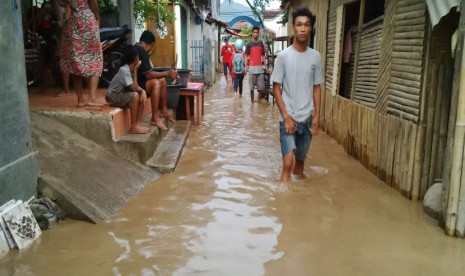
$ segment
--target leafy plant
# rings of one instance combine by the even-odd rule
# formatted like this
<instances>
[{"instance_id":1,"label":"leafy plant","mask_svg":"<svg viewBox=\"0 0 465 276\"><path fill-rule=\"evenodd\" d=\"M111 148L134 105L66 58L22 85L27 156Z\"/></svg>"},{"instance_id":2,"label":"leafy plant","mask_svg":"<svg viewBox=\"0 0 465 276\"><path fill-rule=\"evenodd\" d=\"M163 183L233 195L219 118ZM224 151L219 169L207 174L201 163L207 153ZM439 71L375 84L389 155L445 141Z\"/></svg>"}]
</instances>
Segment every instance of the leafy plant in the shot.
<instances>
[{"instance_id":1,"label":"leafy plant","mask_svg":"<svg viewBox=\"0 0 465 276\"><path fill-rule=\"evenodd\" d=\"M157 28L161 30L164 29L165 22L173 23L175 20L175 16L174 11L169 10L171 5L180 5L182 0L134 0L134 10L135 24L139 27L143 28L145 21L152 21L156 22ZM98 0L99 7L104 9L107 8L114 8L118 6L118 0Z\"/></svg>"},{"instance_id":2,"label":"leafy plant","mask_svg":"<svg viewBox=\"0 0 465 276\"><path fill-rule=\"evenodd\" d=\"M180 5L182 0L134 0L134 12L135 22L138 27L142 27L146 21L155 21L159 29L164 28L164 22L168 22L173 23L175 20L175 16L174 12L170 10L170 5Z\"/></svg>"},{"instance_id":3,"label":"leafy plant","mask_svg":"<svg viewBox=\"0 0 465 276\"><path fill-rule=\"evenodd\" d=\"M99 7L117 7L118 5L118 0L98 0L98 3Z\"/></svg>"}]
</instances>

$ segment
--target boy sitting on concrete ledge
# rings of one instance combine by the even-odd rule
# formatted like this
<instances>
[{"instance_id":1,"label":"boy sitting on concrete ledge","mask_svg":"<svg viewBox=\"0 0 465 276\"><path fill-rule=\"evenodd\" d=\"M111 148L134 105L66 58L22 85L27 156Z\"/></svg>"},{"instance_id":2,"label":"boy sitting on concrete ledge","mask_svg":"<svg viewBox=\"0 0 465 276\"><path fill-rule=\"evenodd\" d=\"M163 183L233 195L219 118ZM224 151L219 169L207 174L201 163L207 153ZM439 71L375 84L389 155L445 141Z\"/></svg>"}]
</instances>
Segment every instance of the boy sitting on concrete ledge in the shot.
<instances>
[{"instance_id":1,"label":"boy sitting on concrete ledge","mask_svg":"<svg viewBox=\"0 0 465 276\"><path fill-rule=\"evenodd\" d=\"M105 98L110 106L117 107L124 109L130 108L131 118L131 132L135 134L144 134L148 133L148 129L139 125L143 114L143 111L147 97L146 93L142 88L138 86L137 75L137 70L141 64L136 48L130 44L123 49L122 63L123 65L111 81L107 92Z\"/></svg>"}]
</instances>

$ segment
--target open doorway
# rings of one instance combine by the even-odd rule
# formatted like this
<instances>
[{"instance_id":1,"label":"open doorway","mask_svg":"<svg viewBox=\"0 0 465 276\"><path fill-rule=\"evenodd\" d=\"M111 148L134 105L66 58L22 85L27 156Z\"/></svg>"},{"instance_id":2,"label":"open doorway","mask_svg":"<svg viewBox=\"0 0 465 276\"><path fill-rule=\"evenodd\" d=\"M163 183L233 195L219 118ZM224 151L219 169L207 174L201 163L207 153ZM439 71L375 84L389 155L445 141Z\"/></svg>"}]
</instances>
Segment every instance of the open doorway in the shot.
<instances>
[{"instance_id":1,"label":"open doorway","mask_svg":"<svg viewBox=\"0 0 465 276\"><path fill-rule=\"evenodd\" d=\"M339 95L346 98L350 99L353 81L354 70L355 64L355 46L357 43L358 35L357 31L360 11L360 1L344 5L345 11L345 15L344 19L343 32L344 42L342 47L342 51L341 74L339 86Z\"/></svg>"}]
</instances>

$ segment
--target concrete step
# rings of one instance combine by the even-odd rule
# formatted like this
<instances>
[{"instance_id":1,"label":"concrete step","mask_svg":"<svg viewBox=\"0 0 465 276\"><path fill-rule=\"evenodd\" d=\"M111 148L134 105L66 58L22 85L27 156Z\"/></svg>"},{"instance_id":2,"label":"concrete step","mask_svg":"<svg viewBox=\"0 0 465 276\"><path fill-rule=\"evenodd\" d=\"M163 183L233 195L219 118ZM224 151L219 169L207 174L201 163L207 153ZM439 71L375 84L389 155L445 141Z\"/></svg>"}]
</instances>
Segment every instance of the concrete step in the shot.
<instances>
[{"instance_id":1,"label":"concrete step","mask_svg":"<svg viewBox=\"0 0 465 276\"><path fill-rule=\"evenodd\" d=\"M133 134L129 132L122 136L113 143L112 144L113 149L118 152L119 155L132 160L145 164L152 155L162 139L170 131L162 131L155 127L150 125L151 115L146 115L143 119L140 126L147 127L150 131L146 134ZM165 125L169 128L173 126L173 123L168 123L166 119L164 119Z\"/></svg>"},{"instance_id":2,"label":"concrete step","mask_svg":"<svg viewBox=\"0 0 465 276\"><path fill-rule=\"evenodd\" d=\"M125 109L115 108L111 113L112 118L111 121L111 127L112 137L114 141L118 140L129 132L131 127L131 118L129 109ZM150 101L146 101L144 109L144 116L151 114L151 108Z\"/></svg>"},{"instance_id":3,"label":"concrete step","mask_svg":"<svg viewBox=\"0 0 465 276\"><path fill-rule=\"evenodd\" d=\"M83 109L77 110L37 110L33 111L56 120L68 126L81 135L101 145L107 149L112 151L122 157L139 162L143 164L151 157L159 142L166 133L166 131L159 131L159 129L149 124L150 120L150 112L143 112L146 114L143 119L142 125L149 128L149 134L136 135L128 133L130 129L130 111L117 108L111 108L107 107L95 111ZM165 125L170 126L165 119ZM174 110L169 110L172 115Z\"/></svg>"},{"instance_id":4,"label":"concrete step","mask_svg":"<svg viewBox=\"0 0 465 276\"><path fill-rule=\"evenodd\" d=\"M153 155L146 163L147 166L157 169L159 172L163 173L170 172L174 171L181 155L182 151L187 139L191 125L191 121L177 121L172 128L169 129L166 135L159 144L155 151Z\"/></svg>"},{"instance_id":5,"label":"concrete step","mask_svg":"<svg viewBox=\"0 0 465 276\"><path fill-rule=\"evenodd\" d=\"M96 223L101 223L114 216L129 200L133 196L139 193L146 184L159 178L160 174L152 169L139 163L121 157L91 140L84 137L69 127L57 121L31 112L31 127L34 149L39 151L39 159L41 171L38 182L38 192L54 200L71 216Z\"/></svg>"}]
</instances>

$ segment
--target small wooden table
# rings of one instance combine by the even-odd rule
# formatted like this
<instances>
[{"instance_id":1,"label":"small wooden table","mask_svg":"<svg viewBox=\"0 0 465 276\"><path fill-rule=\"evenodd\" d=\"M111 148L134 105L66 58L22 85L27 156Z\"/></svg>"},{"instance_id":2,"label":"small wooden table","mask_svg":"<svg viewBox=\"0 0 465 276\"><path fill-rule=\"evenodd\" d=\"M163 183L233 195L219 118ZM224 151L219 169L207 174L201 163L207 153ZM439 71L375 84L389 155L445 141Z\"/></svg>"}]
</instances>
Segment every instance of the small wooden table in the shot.
<instances>
[{"instance_id":1,"label":"small wooden table","mask_svg":"<svg viewBox=\"0 0 465 276\"><path fill-rule=\"evenodd\" d=\"M203 83L197 83L189 82L186 87L187 88L181 88L180 91L180 96L185 96L187 120L191 120L190 104L189 97L193 97L196 105L196 114L197 118L196 123L198 126L200 123L200 116L205 114L204 113L204 93L205 89ZM200 96L202 96L201 111L201 115L200 112Z\"/></svg>"}]
</instances>

